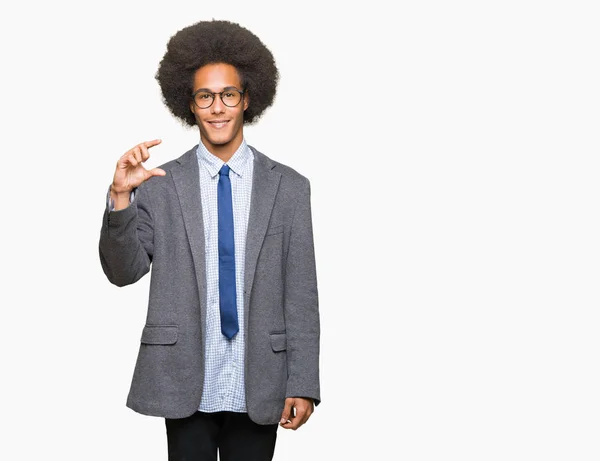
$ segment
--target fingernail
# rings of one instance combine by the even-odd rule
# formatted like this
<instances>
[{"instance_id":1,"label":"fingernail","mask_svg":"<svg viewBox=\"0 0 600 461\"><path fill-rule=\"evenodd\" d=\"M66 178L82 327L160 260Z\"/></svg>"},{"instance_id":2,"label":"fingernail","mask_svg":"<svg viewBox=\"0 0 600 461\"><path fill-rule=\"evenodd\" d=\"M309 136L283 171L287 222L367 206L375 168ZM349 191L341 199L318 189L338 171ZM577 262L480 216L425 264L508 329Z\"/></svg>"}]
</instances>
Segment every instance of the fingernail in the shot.
<instances>
[{"instance_id":1,"label":"fingernail","mask_svg":"<svg viewBox=\"0 0 600 461\"><path fill-rule=\"evenodd\" d=\"M281 424L284 424L286 421L286 419L282 417L280 421Z\"/></svg>"}]
</instances>

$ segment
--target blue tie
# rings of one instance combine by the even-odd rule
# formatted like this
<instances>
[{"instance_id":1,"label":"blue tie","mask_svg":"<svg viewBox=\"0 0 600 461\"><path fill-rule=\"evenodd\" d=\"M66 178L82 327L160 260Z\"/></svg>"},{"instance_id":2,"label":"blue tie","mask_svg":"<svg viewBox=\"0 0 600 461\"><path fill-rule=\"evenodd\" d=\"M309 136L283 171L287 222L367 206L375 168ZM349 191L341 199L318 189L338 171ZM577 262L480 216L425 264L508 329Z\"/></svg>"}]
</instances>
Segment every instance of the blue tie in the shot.
<instances>
[{"instance_id":1,"label":"blue tie","mask_svg":"<svg viewBox=\"0 0 600 461\"><path fill-rule=\"evenodd\" d=\"M217 188L218 204L218 239L219 261L219 287L221 331L229 340L239 331L237 311L236 296L235 257L234 230L231 184L229 174L230 169L228 165L224 164L221 169Z\"/></svg>"}]
</instances>

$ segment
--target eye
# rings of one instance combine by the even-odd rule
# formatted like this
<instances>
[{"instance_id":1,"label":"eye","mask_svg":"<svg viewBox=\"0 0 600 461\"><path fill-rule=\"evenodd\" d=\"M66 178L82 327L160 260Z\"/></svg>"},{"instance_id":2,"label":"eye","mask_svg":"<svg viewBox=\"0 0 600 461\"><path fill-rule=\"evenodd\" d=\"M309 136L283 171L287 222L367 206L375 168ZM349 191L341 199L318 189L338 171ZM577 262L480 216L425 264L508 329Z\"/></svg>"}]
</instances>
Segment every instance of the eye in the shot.
<instances>
[{"instance_id":1,"label":"eye","mask_svg":"<svg viewBox=\"0 0 600 461\"><path fill-rule=\"evenodd\" d=\"M209 99L213 96L207 93L199 93L198 95L197 93L197 98L200 99Z\"/></svg>"},{"instance_id":2,"label":"eye","mask_svg":"<svg viewBox=\"0 0 600 461\"><path fill-rule=\"evenodd\" d=\"M223 94L225 95L223 96L228 97L233 97L236 95L232 92L227 92Z\"/></svg>"}]
</instances>

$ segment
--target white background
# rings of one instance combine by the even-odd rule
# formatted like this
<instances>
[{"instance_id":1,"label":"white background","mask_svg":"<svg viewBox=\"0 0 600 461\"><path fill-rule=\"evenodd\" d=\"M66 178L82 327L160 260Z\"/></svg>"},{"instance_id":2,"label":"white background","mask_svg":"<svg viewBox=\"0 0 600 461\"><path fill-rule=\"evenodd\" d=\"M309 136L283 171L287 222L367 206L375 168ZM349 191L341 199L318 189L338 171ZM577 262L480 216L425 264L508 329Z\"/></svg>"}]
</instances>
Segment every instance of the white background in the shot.
<instances>
[{"instance_id":1,"label":"white background","mask_svg":"<svg viewBox=\"0 0 600 461\"><path fill-rule=\"evenodd\" d=\"M197 131L184 129L163 106L154 76L168 39L179 29L203 19L229 19L254 31L273 52L282 75L275 105L244 134L251 145L310 178L322 325L322 402L307 425L295 432L279 430L275 460L600 460L599 292L598 129L600 118L599 14L594 1L501 1L323 2L162 2L158 8L150 2L22 2L0 12L2 119L2 314L0 395L3 427L0 458L8 460L167 460L164 420L137 414L124 406L145 319L149 277L125 289L112 286L101 271L97 247L106 191L119 155L143 140L163 138L149 162L150 168L179 156L198 141Z\"/></svg>"}]
</instances>

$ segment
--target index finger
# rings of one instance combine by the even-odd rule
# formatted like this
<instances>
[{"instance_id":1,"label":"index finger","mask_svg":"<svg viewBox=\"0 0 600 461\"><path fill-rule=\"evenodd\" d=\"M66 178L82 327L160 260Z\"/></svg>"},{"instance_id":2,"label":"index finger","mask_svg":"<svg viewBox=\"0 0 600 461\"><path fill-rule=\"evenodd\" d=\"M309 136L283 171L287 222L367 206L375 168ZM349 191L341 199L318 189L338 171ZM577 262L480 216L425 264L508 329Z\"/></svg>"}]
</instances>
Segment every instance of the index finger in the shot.
<instances>
[{"instance_id":1,"label":"index finger","mask_svg":"<svg viewBox=\"0 0 600 461\"><path fill-rule=\"evenodd\" d=\"M142 143L146 148L150 148L155 146L161 143L163 141L160 139L156 139L151 141L146 141Z\"/></svg>"}]
</instances>

